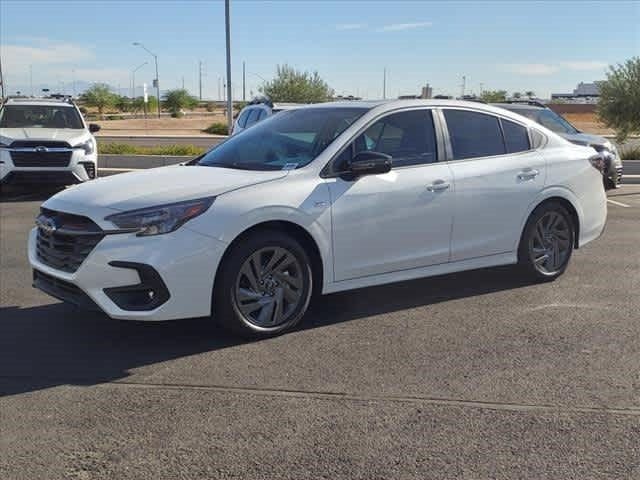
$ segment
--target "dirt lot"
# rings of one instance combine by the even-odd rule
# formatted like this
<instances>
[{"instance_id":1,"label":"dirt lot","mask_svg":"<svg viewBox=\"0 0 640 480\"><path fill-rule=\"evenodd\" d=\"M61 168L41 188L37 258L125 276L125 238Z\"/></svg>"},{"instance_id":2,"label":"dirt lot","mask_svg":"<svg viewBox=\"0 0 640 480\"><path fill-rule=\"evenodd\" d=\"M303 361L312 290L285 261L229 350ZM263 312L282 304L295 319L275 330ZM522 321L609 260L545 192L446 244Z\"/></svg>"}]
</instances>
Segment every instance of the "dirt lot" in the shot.
<instances>
[{"instance_id":1,"label":"dirt lot","mask_svg":"<svg viewBox=\"0 0 640 480\"><path fill-rule=\"evenodd\" d=\"M159 119L155 118L143 119L111 120L98 121L102 128L98 135L108 136L119 135L174 135L209 136L201 131L216 121L226 123L226 118L223 112L218 112L214 114L189 116L181 119L166 117ZM614 134L614 131L601 125L594 113L570 113L563 116L580 130L589 133L604 135Z\"/></svg>"},{"instance_id":2,"label":"dirt lot","mask_svg":"<svg viewBox=\"0 0 640 480\"><path fill-rule=\"evenodd\" d=\"M186 118L173 118L169 117L141 119L111 120L106 120L96 121L102 128L97 136L130 135L174 135L209 136L201 131L213 123L218 122L226 123L226 116L221 112L216 114L187 116Z\"/></svg>"},{"instance_id":3,"label":"dirt lot","mask_svg":"<svg viewBox=\"0 0 640 480\"><path fill-rule=\"evenodd\" d=\"M576 128L586 133L602 135L614 135L615 131L606 127L600 123L595 113L568 113L563 115L563 117L573 124Z\"/></svg>"}]
</instances>

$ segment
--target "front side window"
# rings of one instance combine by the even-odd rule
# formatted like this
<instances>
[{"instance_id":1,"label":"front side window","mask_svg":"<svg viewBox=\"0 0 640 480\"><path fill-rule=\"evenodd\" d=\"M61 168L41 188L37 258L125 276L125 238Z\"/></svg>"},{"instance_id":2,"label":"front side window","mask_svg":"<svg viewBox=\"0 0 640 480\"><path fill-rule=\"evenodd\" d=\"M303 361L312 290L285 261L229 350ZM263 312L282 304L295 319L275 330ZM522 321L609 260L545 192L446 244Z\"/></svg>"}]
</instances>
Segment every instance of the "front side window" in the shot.
<instances>
[{"instance_id":1,"label":"front side window","mask_svg":"<svg viewBox=\"0 0 640 480\"><path fill-rule=\"evenodd\" d=\"M250 110L250 114L248 118L247 119L245 126L247 128L251 126L257 122L261 111L262 110L258 108L254 108Z\"/></svg>"},{"instance_id":2,"label":"front side window","mask_svg":"<svg viewBox=\"0 0 640 480\"><path fill-rule=\"evenodd\" d=\"M506 151L498 118L494 116L472 111L449 109L445 109L444 114L448 129L453 152L454 160L499 155L506 153Z\"/></svg>"},{"instance_id":3,"label":"front side window","mask_svg":"<svg viewBox=\"0 0 640 480\"><path fill-rule=\"evenodd\" d=\"M398 167L432 163L437 162L437 152L435 130L431 111L425 110L410 111L394 113L383 118L374 123L361 135L354 142L354 154L364 151L374 151L391 155L394 168Z\"/></svg>"},{"instance_id":4,"label":"front side window","mask_svg":"<svg viewBox=\"0 0 640 480\"><path fill-rule=\"evenodd\" d=\"M245 126L250 113L251 113L252 109L245 109L240 115L237 121L238 125L242 128L246 127Z\"/></svg>"},{"instance_id":5,"label":"front side window","mask_svg":"<svg viewBox=\"0 0 640 480\"><path fill-rule=\"evenodd\" d=\"M210 151L193 163L194 165L253 170L274 170L299 168L308 164L320 154L341 133L369 109L361 107L319 107L284 111L276 115L271 116L240 135L231 137Z\"/></svg>"},{"instance_id":6,"label":"front side window","mask_svg":"<svg viewBox=\"0 0 640 480\"><path fill-rule=\"evenodd\" d=\"M507 153L515 153L530 150L530 143L527 128L516 123L505 119L501 119Z\"/></svg>"},{"instance_id":7,"label":"front side window","mask_svg":"<svg viewBox=\"0 0 640 480\"><path fill-rule=\"evenodd\" d=\"M84 127L81 117L73 106L59 105L5 105L0 112L0 128L44 128L67 129L83 129Z\"/></svg>"}]
</instances>

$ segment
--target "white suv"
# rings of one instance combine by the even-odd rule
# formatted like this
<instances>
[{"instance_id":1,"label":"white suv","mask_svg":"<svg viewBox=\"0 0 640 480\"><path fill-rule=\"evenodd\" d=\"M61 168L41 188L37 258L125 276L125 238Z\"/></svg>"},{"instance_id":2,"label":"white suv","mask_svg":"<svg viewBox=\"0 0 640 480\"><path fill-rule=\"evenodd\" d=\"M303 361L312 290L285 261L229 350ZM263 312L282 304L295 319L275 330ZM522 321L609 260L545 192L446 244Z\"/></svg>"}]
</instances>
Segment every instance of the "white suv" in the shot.
<instances>
[{"instance_id":1,"label":"white suv","mask_svg":"<svg viewBox=\"0 0 640 480\"><path fill-rule=\"evenodd\" d=\"M68 98L8 98L0 108L0 184L47 184L68 185L82 182L95 178L97 173L97 150L96 141L92 134L101 128L96 124L86 125L80 112L74 103Z\"/></svg>"},{"instance_id":2,"label":"white suv","mask_svg":"<svg viewBox=\"0 0 640 480\"><path fill-rule=\"evenodd\" d=\"M573 251L598 237L604 229L607 212L600 157L592 148L575 145L530 120L506 110L470 102L413 100L409 101L329 103L282 112L233 137L185 165L166 167L108 177L67 189L46 201L29 237L28 250L36 287L60 299L103 311L116 319L159 320L208 316L237 333L259 336L273 335L294 327L303 317L313 293L322 294L490 266L520 263L523 273L537 280L553 280L565 271Z\"/></svg>"}]
</instances>

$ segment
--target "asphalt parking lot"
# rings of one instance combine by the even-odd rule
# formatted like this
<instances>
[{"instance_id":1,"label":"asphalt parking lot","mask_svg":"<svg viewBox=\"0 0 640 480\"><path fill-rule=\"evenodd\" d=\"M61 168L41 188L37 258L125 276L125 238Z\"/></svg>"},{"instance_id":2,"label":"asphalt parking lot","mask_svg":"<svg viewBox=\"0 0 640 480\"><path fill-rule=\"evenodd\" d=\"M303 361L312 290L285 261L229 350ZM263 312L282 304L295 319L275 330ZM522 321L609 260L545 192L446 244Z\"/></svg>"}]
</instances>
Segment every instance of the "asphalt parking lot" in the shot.
<instances>
[{"instance_id":1,"label":"asphalt parking lot","mask_svg":"<svg viewBox=\"0 0 640 480\"><path fill-rule=\"evenodd\" d=\"M0 205L0 479L320 478L601 479L640 479L640 185L627 185L610 194L608 225L603 237L576 252L567 273L553 284L524 283L512 268L482 270L330 295L320 299L301 328L285 336L257 342L241 342L222 334L203 319L145 324L116 321L67 306L31 288L31 274L25 254L26 236L45 194L4 196Z\"/></svg>"}]
</instances>

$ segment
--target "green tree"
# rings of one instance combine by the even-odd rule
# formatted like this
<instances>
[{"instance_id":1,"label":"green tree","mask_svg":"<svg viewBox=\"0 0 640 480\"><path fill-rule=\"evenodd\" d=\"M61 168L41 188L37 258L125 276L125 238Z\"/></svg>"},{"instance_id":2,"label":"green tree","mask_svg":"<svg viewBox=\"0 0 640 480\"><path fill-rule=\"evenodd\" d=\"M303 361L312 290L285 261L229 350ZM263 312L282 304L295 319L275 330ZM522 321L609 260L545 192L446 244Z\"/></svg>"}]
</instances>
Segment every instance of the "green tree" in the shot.
<instances>
[{"instance_id":1,"label":"green tree","mask_svg":"<svg viewBox=\"0 0 640 480\"><path fill-rule=\"evenodd\" d=\"M186 89L176 89L167 91L164 97L164 104L168 110L174 114L179 114L183 109L190 108L194 108L198 103L198 99L195 97L190 95Z\"/></svg>"},{"instance_id":2,"label":"green tree","mask_svg":"<svg viewBox=\"0 0 640 480\"><path fill-rule=\"evenodd\" d=\"M521 94L520 92L514 92L512 95L513 98L516 99L520 99L522 95Z\"/></svg>"},{"instance_id":3,"label":"green tree","mask_svg":"<svg viewBox=\"0 0 640 480\"><path fill-rule=\"evenodd\" d=\"M334 92L315 70L311 73L306 71L299 71L285 64L281 66L277 66L276 78L269 82L266 82L259 90L275 102L315 103L327 101L333 96Z\"/></svg>"},{"instance_id":4,"label":"green tree","mask_svg":"<svg viewBox=\"0 0 640 480\"><path fill-rule=\"evenodd\" d=\"M535 92L533 91L526 91L525 94L528 98L528 99L532 99L535 98Z\"/></svg>"},{"instance_id":5,"label":"green tree","mask_svg":"<svg viewBox=\"0 0 640 480\"><path fill-rule=\"evenodd\" d=\"M116 108L121 112L126 112L133 111L133 102L129 97L118 95L115 104Z\"/></svg>"},{"instance_id":6,"label":"green tree","mask_svg":"<svg viewBox=\"0 0 640 480\"><path fill-rule=\"evenodd\" d=\"M481 100L487 103L494 103L505 102L507 95L507 90L484 90L480 96L480 100Z\"/></svg>"},{"instance_id":7,"label":"green tree","mask_svg":"<svg viewBox=\"0 0 640 480\"><path fill-rule=\"evenodd\" d=\"M104 84L95 84L82 94L81 99L85 105L97 108L100 115L103 115L105 108L115 105L118 99L118 95L110 91L108 85Z\"/></svg>"},{"instance_id":8,"label":"green tree","mask_svg":"<svg viewBox=\"0 0 640 480\"><path fill-rule=\"evenodd\" d=\"M599 85L600 96L598 106L598 116L607 126L616 130L616 139L620 142L624 141L631 134L640 133L640 57L633 57L624 63L609 67L606 80Z\"/></svg>"}]
</instances>

